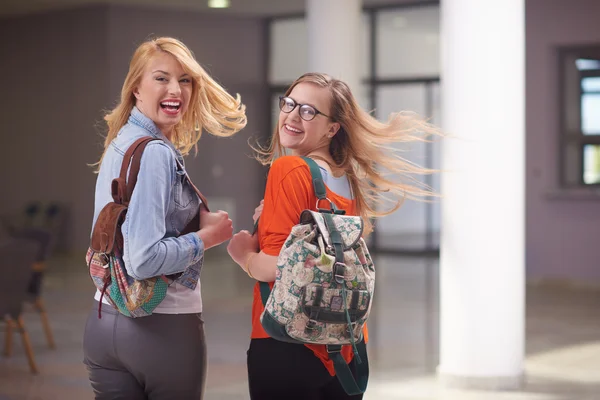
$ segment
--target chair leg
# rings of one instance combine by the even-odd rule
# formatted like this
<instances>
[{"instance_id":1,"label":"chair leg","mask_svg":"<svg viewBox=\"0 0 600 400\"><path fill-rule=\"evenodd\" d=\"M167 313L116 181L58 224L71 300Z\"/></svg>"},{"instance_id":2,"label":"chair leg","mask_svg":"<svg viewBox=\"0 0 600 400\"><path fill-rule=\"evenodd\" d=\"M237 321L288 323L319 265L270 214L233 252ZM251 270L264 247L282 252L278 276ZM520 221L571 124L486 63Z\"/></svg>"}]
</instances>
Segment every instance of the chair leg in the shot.
<instances>
[{"instance_id":1,"label":"chair leg","mask_svg":"<svg viewBox=\"0 0 600 400\"><path fill-rule=\"evenodd\" d=\"M29 364L31 373L36 374L38 373L38 369L35 362L32 347L27 332L21 315L17 320L17 326L20 331L24 349L25 349Z\"/></svg>"},{"instance_id":2,"label":"chair leg","mask_svg":"<svg viewBox=\"0 0 600 400\"><path fill-rule=\"evenodd\" d=\"M6 321L5 341L4 356L9 358L12 354L12 333L14 324L12 319L10 317L6 317L5 321Z\"/></svg>"},{"instance_id":3,"label":"chair leg","mask_svg":"<svg viewBox=\"0 0 600 400\"><path fill-rule=\"evenodd\" d=\"M52 332L49 322L44 304L41 297L37 297L35 301L35 306L40 314L48 345L50 349L55 349L56 347Z\"/></svg>"}]
</instances>

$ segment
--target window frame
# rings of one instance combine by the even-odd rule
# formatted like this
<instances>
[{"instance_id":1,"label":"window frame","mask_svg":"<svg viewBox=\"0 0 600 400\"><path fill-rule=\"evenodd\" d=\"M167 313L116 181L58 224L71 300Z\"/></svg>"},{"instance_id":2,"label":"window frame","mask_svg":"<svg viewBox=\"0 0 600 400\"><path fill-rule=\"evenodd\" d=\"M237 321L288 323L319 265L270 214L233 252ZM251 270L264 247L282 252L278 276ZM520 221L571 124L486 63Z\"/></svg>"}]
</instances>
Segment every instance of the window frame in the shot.
<instances>
[{"instance_id":1,"label":"window frame","mask_svg":"<svg viewBox=\"0 0 600 400\"><path fill-rule=\"evenodd\" d=\"M581 83L584 77L600 77L600 69L594 70L577 70L577 86L578 84L576 111L578 128L570 130L567 124L568 105L567 92L572 89L567 86L574 83L567 78L567 62L574 57L578 59L600 59L600 44L593 46L571 46L558 48L559 78L559 110L558 115L560 131L559 136L559 184L562 189L587 189L591 191L597 191L600 186L600 182L592 184L585 183L584 178L585 165L584 154L584 145L600 145L600 134L590 135L583 134L582 117L582 109L581 98L584 93ZM572 182L568 176L570 168L577 168L577 183ZM573 161L567 154L572 147L577 147L577 156Z\"/></svg>"}]
</instances>

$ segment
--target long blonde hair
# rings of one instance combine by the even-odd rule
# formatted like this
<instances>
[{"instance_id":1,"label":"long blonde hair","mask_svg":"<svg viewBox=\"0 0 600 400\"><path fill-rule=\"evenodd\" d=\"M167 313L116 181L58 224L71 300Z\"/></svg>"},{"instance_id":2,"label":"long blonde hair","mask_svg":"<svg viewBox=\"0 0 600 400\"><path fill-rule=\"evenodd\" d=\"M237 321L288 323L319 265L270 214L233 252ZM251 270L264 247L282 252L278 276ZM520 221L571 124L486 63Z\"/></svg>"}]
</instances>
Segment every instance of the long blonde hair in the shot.
<instances>
[{"instance_id":1,"label":"long blonde hair","mask_svg":"<svg viewBox=\"0 0 600 400\"><path fill-rule=\"evenodd\" d=\"M430 187L419 181L417 175L432 174L434 170L423 168L401 157L392 145L396 143L425 142L433 135L442 135L440 130L413 112L401 112L391 115L387 123L382 123L363 110L358 104L347 84L326 74L306 73L299 78L285 91L287 97L299 83L311 83L328 89L331 95L330 117L332 121L340 124L340 129L330 142L329 151L335 163L331 169L344 171L348 177L356 204L358 214L363 218L366 235L372 231L371 218L388 215L397 210L405 199L424 200L437 195ZM256 158L264 165L271 165L274 159L286 153L279 139L278 127L276 127L268 148L258 146ZM380 210L381 204L391 204Z\"/></svg>"},{"instance_id":2,"label":"long blonde hair","mask_svg":"<svg viewBox=\"0 0 600 400\"><path fill-rule=\"evenodd\" d=\"M192 92L189 105L180 122L174 128L170 140L183 155L187 155L193 147L197 152L197 143L201 136L203 129L213 135L223 137L231 136L246 126L247 120L244 106L238 93L234 98L210 76L199 64L190 50L179 40L168 37L161 37L146 41L139 46L134 53L130 63L129 70L123 85L119 104L103 118L108 126L108 132L104 142L104 151L100 160L96 165L100 166L109 145L127 121L136 102L133 92L139 84L146 67L152 58L160 52L165 52L176 58L183 68L192 78Z\"/></svg>"}]
</instances>

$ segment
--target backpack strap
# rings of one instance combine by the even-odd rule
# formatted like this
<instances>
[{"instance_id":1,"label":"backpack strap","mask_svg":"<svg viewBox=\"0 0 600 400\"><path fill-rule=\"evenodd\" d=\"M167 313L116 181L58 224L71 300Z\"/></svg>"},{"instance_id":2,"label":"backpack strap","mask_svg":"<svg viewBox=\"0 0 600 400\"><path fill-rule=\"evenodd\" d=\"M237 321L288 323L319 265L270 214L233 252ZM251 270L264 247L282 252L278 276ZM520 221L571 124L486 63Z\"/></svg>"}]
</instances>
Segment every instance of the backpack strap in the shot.
<instances>
[{"instance_id":1,"label":"backpack strap","mask_svg":"<svg viewBox=\"0 0 600 400\"><path fill-rule=\"evenodd\" d=\"M300 157L306 162L309 167L312 179L314 192L318 200L323 200L327 199L326 192L326 188L322 176L319 165L311 158L304 156Z\"/></svg>"},{"instance_id":2,"label":"backpack strap","mask_svg":"<svg viewBox=\"0 0 600 400\"><path fill-rule=\"evenodd\" d=\"M308 157L301 157L308 165L311 173L314 191L317 198L316 209L322 213L334 247L335 257L334 278L338 283L342 285L342 296L344 300L344 306L348 320L349 326L352 326L349 318L345 292L344 277L345 268L342 236L335 226L332 214L345 214L344 210L338 210L334 203L327 198L326 189L320 168L314 160ZM341 354L342 346L327 346L327 350L331 360L333 361L336 375L347 394L352 395L356 395L364 393L366 389L368 380L369 370L366 351L366 347L364 340L359 343L354 342L353 332L351 338L354 355L353 362L356 367L356 371L357 379L355 379L348 365ZM320 204L322 200L328 201L330 206L329 210L320 208ZM263 304L266 304L265 293L267 298L269 293L261 286L261 296L263 299ZM265 284L267 290L269 284Z\"/></svg>"},{"instance_id":3,"label":"backpack strap","mask_svg":"<svg viewBox=\"0 0 600 400\"><path fill-rule=\"evenodd\" d=\"M320 212L326 212L340 214L344 214L346 211L339 210L333 202L329 199L327 197L326 187L322 177L322 174L319 166L312 158L305 156L300 157L306 162L309 168L311 175L313 186L314 193L317 198L316 209ZM320 207L321 201L326 200L329 204L329 209L324 209Z\"/></svg>"},{"instance_id":4,"label":"backpack strap","mask_svg":"<svg viewBox=\"0 0 600 400\"><path fill-rule=\"evenodd\" d=\"M206 199L203 195L191 180L186 171L185 174L186 178L202 202L201 207L204 206L208 212L209 210L208 203Z\"/></svg>"},{"instance_id":5,"label":"backpack strap","mask_svg":"<svg viewBox=\"0 0 600 400\"><path fill-rule=\"evenodd\" d=\"M119 204L128 205L135 187L141 163L142 154L145 148L150 141L155 140L153 137L142 137L130 145L123 158L119 177L113 180L111 186L112 197L115 203ZM129 174L127 177L127 172L129 169Z\"/></svg>"},{"instance_id":6,"label":"backpack strap","mask_svg":"<svg viewBox=\"0 0 600 400\"><path fill-rule=\"evenodd\" d=\"M141 164L142 153L150 141L157 140L162 140L155 138L146 136L135 141L128 149L124 155L119 177L113 180L112 189L113 200L118 204L128 205L134 190L137 180ZM200 199L205 208L209 211L208 204L206 199L190 179L189 175L185 171L185 177L192 187ZM176 159L177 168L183 170L183 168ZM126 173L129 169L129 174Z\"/></svg>"},{"instance_id":7,"label":"backpack strap","mask_svg":"<svg viewBox=\"0 0 600 400\"><path fill-rule=\"evenodd\" d=\"M352 363L354 364L356 371L356 380L354 377L347 363L341 354L341 345L328 345L327 348L328 355L333 362L336 375L340 383L347 394L352 396L361 394L365 392L367 387L369 374L369 368L365 342L363 340L356 345L358 352L358 357L354 356Z\"/></svg>"},{"instance_id":8,"label":"backpack strap","mask_svg":"<svg viewBox=\"0 0 600 400\"><path fill-rule=\"evenodd\" d=\"M184 173L185 177L196 193L200 199L202 204L207 209L205 210L210 211L208 207L208 203L206 199L192 181L184 167L182 163L176 158L176 166L178 170L178 171L182 171Z\"/></svg>"}]
</instances>

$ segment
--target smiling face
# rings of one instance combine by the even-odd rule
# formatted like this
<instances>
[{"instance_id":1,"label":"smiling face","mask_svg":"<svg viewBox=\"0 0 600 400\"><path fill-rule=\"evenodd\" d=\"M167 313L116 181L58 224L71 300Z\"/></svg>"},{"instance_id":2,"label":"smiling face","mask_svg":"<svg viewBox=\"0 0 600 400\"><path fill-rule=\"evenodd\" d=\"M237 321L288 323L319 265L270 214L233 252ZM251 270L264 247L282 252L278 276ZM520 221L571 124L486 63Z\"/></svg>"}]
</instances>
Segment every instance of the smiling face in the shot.
<instances>
[{"instance_id":1,"label":"smiling face","mask_svg":"<svg viewBox=\"0 0 600 400\"><path fill-rule=\"evenodd\" d=\"M180 122L188 107L193 88L192 79L183 69L181 65L173 55L161 51L153 57L146 67L139 84L134 91L137 108L145 115L152 120L168 139L171 134L174 126Z\"/></svg>"},{"instance_id":2,"label":"smiling face","mask_svg":"<svg viewBox=\"0 0 600 400\"><path fill-rule=\"evenodd\" d=\"M284 107L280 110L278 126L279 140L282 147L292 150L293 155L306 155L323 150L327 151L332 138L339 128L339 124L333 122L325 115L330 115L330 94L329 89L307 82L297 84L287 97L295 102L295 108L290 112L284 112L294 105L288 100L289 108ZM309 114L306 110L300 111L301 104L311 106L322 114L317 113L312 120L307 121L299 116L301 112L306 119Z\"/></svg>"}]
</instances>

